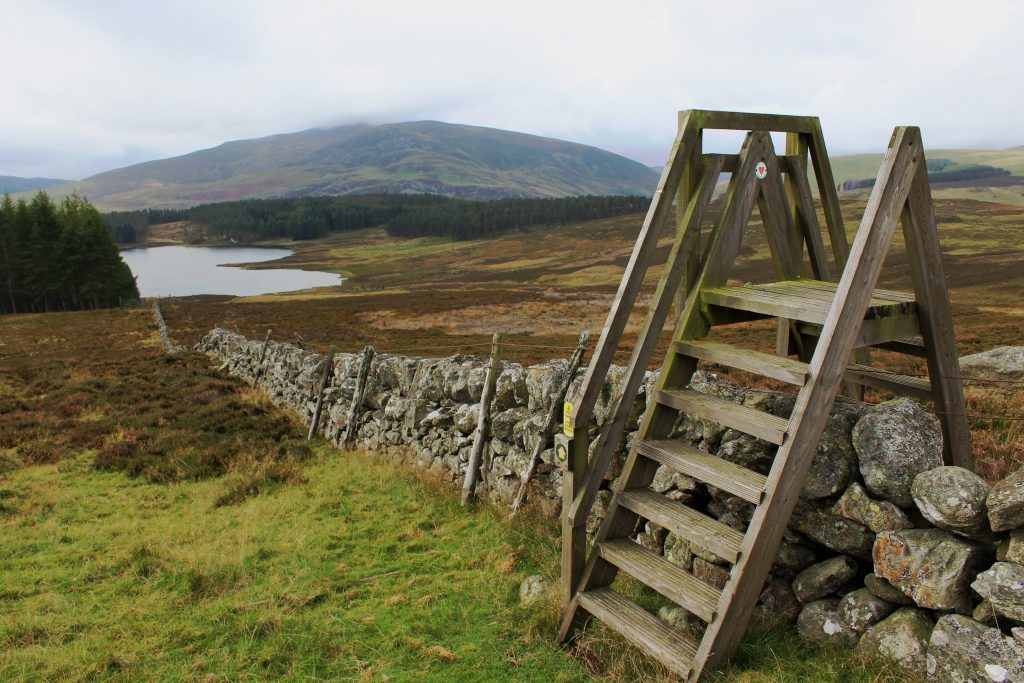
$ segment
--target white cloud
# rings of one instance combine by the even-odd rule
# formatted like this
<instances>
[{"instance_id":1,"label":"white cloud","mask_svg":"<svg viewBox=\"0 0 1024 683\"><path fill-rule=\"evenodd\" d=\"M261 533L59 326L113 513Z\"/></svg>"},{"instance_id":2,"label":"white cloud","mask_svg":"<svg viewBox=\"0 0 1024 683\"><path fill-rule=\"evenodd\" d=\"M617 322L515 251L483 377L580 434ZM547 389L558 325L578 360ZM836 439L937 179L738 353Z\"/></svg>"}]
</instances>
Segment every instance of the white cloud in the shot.
<instances>
[{"instance_id":1,"label":"white cloud","mask_svg":"<svg viewBox=\"0 0 1024 683\"><path fill-rule=\"evenodd\" d=\"M1024 104L1019 67L1024 61L1024 43L1018 39L1024 8L1012 1L815 3L739 0L727 3L669 2L356 2L184 1L159 3L0 0L5 23L0 58L6 66L0 109L0 174L78 177L139 160L184 153L228 140L356 121L392 121L426 118L507 128L598 145L653 164L662 162L674 131L677 110L690 107L819 114L832 152L881 150L895 124L920 124L928 146L1006 146L1024 143L1018 113Z\"/></svg>"}]
</instances>

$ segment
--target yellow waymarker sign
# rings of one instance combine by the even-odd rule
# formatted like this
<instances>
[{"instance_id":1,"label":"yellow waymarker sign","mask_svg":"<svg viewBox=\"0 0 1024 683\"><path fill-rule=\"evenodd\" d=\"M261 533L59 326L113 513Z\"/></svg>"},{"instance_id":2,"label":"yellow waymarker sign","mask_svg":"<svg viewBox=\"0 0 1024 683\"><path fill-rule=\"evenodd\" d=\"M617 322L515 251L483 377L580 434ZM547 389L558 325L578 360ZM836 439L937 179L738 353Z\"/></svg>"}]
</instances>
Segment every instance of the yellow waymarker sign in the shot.
<instances>
[{"instance_id":1,"label":"yellow waymarker sign","mask_svg":"<svg viewBox=\"0 0 1024 683\"><path fill-rule=\"evenodd\" d=\"M563 432L568 438L573 438L573 430L571 420L573 405L570 401L565 401L563 407Z\"/></svg>"}]
</instances>

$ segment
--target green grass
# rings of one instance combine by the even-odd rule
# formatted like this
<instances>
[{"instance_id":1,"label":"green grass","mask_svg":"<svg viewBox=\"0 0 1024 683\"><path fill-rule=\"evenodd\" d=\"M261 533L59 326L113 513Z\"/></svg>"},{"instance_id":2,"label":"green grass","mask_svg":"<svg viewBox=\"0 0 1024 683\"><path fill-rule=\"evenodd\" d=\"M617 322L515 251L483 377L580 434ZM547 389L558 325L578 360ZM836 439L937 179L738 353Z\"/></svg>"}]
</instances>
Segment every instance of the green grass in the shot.
<instances>
[{"instance_id":1,"label":"green grass","mask_svg":"<svg viewBox=\"0 0 1024 683\"><path fill-rule=\"evenodd\" d=\"M517 586L526 575L554 562L554 527L525 520L509 525L492 509L465 514L455 498L389 464L361 454L338 454L325 444L322 457L306 468L307 484L281 487L232 507L216 506L224 484L217 480L166 486L92 470L88 455L53 466L23 467L6 481L0 545L0 645L0 679L81 680L97 676L116 680L249 679L501 680L584 680L586 668L560 651L536 629L537 613L524 613L517 605Z\"/></svg>"},{"instance_id":2,"label":"green grass","mask_svg":"<svg viewBox=\"0 0 1024 683\"><path fill-rule=\"evenodd\" d=\"M585 660L606 680L671 680L662 669L602 627L591 628L579 643L580 660L553 645L557 611L553 597L528 610L518 605L517 586L528 574L557 571L558 537L556 522L527 515L510 522L494 508L482 507L466 513L453 492L413 474L405 467L362 453L339 453L323 442L304 468L305 483L279 486L234 506L217 505L225 484L220 479L167 486L93 469L89 452L59 464L28 467L12 472L3 484L0 548L0 680L203 680L582 681L592 677ZM734 667L717 678L743 681L900 680L894 673L851 658L848 652L818 649L799 643L790 627L777 625L751 630ZM660 602L627 580L621 588L653 608Z\"/></svg>"}]
</instances>

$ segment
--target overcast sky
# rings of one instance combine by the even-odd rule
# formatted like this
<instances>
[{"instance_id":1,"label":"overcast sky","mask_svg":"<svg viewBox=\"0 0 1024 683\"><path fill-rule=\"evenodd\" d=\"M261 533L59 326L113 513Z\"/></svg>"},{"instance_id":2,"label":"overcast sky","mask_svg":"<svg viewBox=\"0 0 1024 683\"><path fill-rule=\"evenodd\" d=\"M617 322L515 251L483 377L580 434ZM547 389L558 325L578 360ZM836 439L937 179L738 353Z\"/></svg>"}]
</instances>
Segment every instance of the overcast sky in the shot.
<instances>
[{"instance_id":1,"label":"overcast sky","mask_svg":"<svg viewBox=\"0 0 1024 683\"><path fill-rule=\"evenodd\" d=\"M895 124L920 124L928 147L1005 147L1024 144L1024 38L1024 3L1012 1L802 2L729 0L720 2L587 1L341 2L228 0L123 1L0 0L0 63L4 64L0 105L0 174L75 178L145 160L182 154L229 140L349 123L430 119L511 129L596 145L650 164L663 164L674 133L677 110L699 108L820 115L832 154L883 149Z\"/></svg>"}]
</instances>

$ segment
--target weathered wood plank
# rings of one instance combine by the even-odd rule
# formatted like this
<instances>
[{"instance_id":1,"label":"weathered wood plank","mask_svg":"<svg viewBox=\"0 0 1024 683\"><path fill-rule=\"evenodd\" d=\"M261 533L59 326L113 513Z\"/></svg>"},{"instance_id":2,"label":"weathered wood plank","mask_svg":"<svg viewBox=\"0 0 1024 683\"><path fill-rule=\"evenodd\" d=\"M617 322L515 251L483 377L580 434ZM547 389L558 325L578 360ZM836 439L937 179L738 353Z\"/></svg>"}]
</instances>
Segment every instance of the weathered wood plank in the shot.
<instances>
[{"instance_id":1,"label":"weathered wood plank","mask_svg":"<svg viewBox=\"0 0 1024 683\"><path fill-rule=\"evenodd\" d=\"M850 363L846 373L846 379L864 386L868 386L885 391L889 391L927 401L933 400L933 394L930 382L925 379L894 373L855 363Z\"/></svg>"},{"instance_id":2,"label":"weathered wood plank","mask_svg":"<svg viewBox=\"0 0 1024 683\"><path fill-rule=\"evenodd\" d=\"M607 588L600 588L580 594L580 605L603 622L684 679L688 676L696 647L692 639L669 626L626 598Z\"/></svg>"},{"instance_id":3,"label":"weathered wood plank","mask_svg":"<svg viewBox=\"0 0 1024 683\"><path fill-rule=\"evenodd\" d=\"M817 117L734 112L724 111L700 110L704 117L704 127L708 129L752 131L809 133L814 130L817 122Z\"/></svg>"},{"instance_id":4,"label":"weathered wood plank","mask_svg":"<svg viewBox=\"0 0 1024 683\"><path fill-rule=\"evenodd\" d=\"M687 506L682 502L671 500L646 488L622 491L620 503L640 516L658 524L682 536L692 543L710 551L728 562L735 562L739 556L743 539L743 534L722 523Z\"/></svg>"},{"instance_id":5,"label":"weathered wood plank","mask_svg":"<svg viewBox=\"0 0 1024 683\"><path fill-rule=\"evenodd\" d=\"M321 417L323 404L325 396L325 392L333 374L334 364L334 356L335 352L333 348L329 352L324 363L324 367L317 392L317 401L307 437L307 441L311 439L315 436Z\"/></svg>"},{"instance_id":6,"label":"weathered wood plank","mask_svg":"<svg viewBox=\"0 0 1024 683\"><path fill-rule=\"evenodd\" d=\"M921 159L901 220L915 294L918 302L920 328L932 383L932 391L944 434L944 459L946 464L959 466L973 471L974 463L959 364L948 293L923 150L920 151Z\"/></svg>"},{"instance_id":7,"label":"weathered wood plank","mask_svg":"<svg viewBox=\"0 0 1024 683\"><path fill-rule=\"evenodd\" d=\"M710 455L673 439L655 439L639 442L637 449L639 453L660 463L671 469L728 492L756 504L762 500L766 481L765 476L724 459Z\"/></svg>"},{"instance_id":8,"label":"weathered wood plank","mask_svg":"<svg viewBox=\"0 0 1024 683\"><path fill-rule=\"evenodd\" d=\"M645 585L650 587L706 622L711 621L714 617L721 592L697 578L687 571L669 562L660 556L637 543L628 539L615 539L601 544L597 547L603 558L615 565Z\"/></svg>"},{"instance_id":9,"label":"weathered wood plank","mask_svg":"<svg viewBox=\"0 0 1024 683\"><path fill-rule=\"evenodd\" d=\"M357 372L356 383L352 400L348 410L345 430L341 440L341 445L348 447L356 436L358 425L358 419L361 412L365 389L371 363L375 355L375 349L371 346L367 345L364 349Z\"/></svg>"},{"instance_id":10,"label":"weathered wood plank","mask_svg":"<svg viewBox=\"0 0 1024 683\"><path fill-rule=\"evenodd\" d=\"M691 415L703 417L777 445L785 442L789 420L721 398L685 389L665 390L654 391L654 399L659 403Z\"/></svg>"},{"instance_id":11,"label":"weathered wood plank","mask_svg":"<svg viewBox=\"0 0 1024 683\"><path fill-rule=\"evenodd\" d=\"M808 147L823 208L837 272L842 272L849 258L849 244L835 186L835 182L819 121L815 120L813 130L809 132Z\"/></svg>"},{"instance_id":12,"label":"weathered wood plank","mask_svg":"<svg viewBox=\"0 0 1024 683\"><path fill-rule=\"evenodd\" d=\"M673 350L706 361L757 374L798 386L804 386L808 373L808 364L784 357L720 343L703 340L673 341Z\"/></svg>"},{"instance_id":13,"label":"weathered wood plank","mask_svg":"<svg viewBox=\"0 0 1024 683\"><path fill-rule=\"evenodd\" d=\"M484 447L488 439L488 433L490 426L490 410L498 373L502 338L501 333L493 333L491 350L481 398L479 417L473 444L464 479L462 494L462 505L466 506L475 495L476 484L480 475L480 466Z\"/></svg>"}]
</instances>

